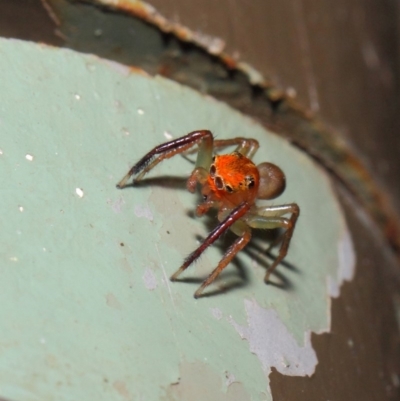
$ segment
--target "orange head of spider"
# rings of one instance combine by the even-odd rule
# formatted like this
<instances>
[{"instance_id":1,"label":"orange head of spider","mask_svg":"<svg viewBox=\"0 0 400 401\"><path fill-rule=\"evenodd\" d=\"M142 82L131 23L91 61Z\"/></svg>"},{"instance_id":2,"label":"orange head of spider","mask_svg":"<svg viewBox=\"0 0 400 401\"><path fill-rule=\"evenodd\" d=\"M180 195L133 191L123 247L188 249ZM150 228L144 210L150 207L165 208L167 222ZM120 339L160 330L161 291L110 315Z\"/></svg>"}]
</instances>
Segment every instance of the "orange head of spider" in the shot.
<instances>
[{"instance_id":1,"label":"orange head of spider","mask_svg":"<svg viewBox=\"0 0 400 401\"><path fill-rule=\"evenodd\" d=\"M203 194L210 198L224 207L233 208L245 201L251 204L255 202L256 198L263 199L271 199L280 195L283 191L285 187L285 177L280 168L271 163L263 163L257 166L248 158L238 152L224 155L216 155L213 159L209 172L208 180L203 190Z\"/></svg>"}]
</instances>

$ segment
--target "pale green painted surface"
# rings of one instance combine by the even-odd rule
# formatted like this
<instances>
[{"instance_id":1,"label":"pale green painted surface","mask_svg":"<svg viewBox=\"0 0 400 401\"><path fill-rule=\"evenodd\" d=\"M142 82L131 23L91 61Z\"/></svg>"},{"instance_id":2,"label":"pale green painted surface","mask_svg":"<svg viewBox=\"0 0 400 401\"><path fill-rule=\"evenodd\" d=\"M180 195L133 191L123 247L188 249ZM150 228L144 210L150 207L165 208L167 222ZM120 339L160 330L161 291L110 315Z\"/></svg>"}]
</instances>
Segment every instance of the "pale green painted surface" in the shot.
<instances>
[{"instance_id":1,"label":"pale green painted surface","mask_svg":"<svg viewBox=\"0 0 400 401\"><path fill-rule=\"evenodd\" d=\"M89 56L22 42L0 40L0 180L1 184L0 247L0 395L15 400L112 400L205 399L209 400L236 399L234 394L244 394L241 399L269 399L267 374L257 356L250 352L249 342L241 339L233 325L246 326L245 300L252 300L267 310L273 308L299 345L303 347L304 331L321 331L328 326L329 298L327 294L327 276L337 277L338 245L344 230L344 224L326 179L305 156L248 119L213 100L160 78L149 78ZM279 164L287 174L288 189L274 204L295 201L301 206L301 214L288 259L299 271L292 271L281 266L279 270L293 285L293 289L285 290L263 284L265 266L259 266L244 252L238 258L247 277L244 285L215 296L194 300L192 295L199 283L171 283L167 279L179 266L183 258L197 246L196 235L207 235L206 219L192 219L187 213L195 207L196 197L184 191L155 186L117 190L115 185L130 165L156 144L165 141L164 131L176 137L198 128L210 128L220 137L250 136L258 139L262 145L255 162L268 160ZM188 365L209 371L191 379L204 381L204 397L179 393L178 378L190 375ZM187 177L193 166L180 156L159 166L150 176L175 175ZM221 255L220 249L212 247L195 267L189 268L186 277L203 277L214 267ZM230 265L224 278L241 282L236 268ZM233 375L237 382L228 387L226 375ZM83 197L77 196L76 187L83 190ZM209 376L217 379L211 385Z\"/></svg>"}]
</instances>

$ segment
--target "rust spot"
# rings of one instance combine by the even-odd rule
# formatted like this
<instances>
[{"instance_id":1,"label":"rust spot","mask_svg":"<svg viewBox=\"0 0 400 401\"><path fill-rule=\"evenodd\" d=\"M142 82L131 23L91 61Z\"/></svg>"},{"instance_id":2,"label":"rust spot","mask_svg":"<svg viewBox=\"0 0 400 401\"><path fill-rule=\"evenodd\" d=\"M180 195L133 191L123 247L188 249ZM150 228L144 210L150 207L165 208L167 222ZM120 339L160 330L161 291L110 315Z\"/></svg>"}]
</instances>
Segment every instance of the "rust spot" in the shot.
<instances>
[{"instance_id":1,"label":"rust spot","mask_svg":"<svg viewBox=\"0 0 400 401\"><path fill-rule=\"evenodd\" d=\"M133 3L126 0L120 0L114 2L112 5L108 4L104 4L104 6L121 11L141 19L149 23L158 27L163 33L171 33L183 41L194 43L206 49L211 54L218 55L222 55L225 46L225 42L218 38L192 31L179 23L171 22L150 5L140 2ZM227 65L237 65L229 55L223 54Z\"/></svg>"},{"instance_id":2,"label":"rust spot","mask_svg":"<svg viewBox=\"0 0 400 401\"><path fill-rule=\"evenodd\" d=\"M113 384L114 389L124 398L126 399L130 399L130 394L126 386L125 382L121 381L115 381Z\"/></svg>"},{"instance_id":3,"label":"rust spot","mask_svg":"<svg viewBox=\"0 0 400 401\"><path fill-rule=\"evenodd\" d=\"M141 68L133 66L128 66L129 69L131 73L137 74L145 76L147 76L148 78L149 74Z\"/></svg>"}]
</instances>

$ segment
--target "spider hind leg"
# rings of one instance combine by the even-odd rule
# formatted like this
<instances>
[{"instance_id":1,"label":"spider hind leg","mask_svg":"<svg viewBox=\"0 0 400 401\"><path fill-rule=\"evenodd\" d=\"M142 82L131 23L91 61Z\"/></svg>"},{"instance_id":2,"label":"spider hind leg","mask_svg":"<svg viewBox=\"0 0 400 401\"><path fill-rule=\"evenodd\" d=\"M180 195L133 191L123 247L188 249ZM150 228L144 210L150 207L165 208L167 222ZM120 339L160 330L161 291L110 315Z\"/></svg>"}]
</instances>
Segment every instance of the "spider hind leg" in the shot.
<instances>
[{"instance_id":1,"label":"spider hind leg","mask_svg":"<svg viewBox=\"0 0 400 401\"><path fill-rule=\"evenodd\" d=\"M290 243L300 211L298 205L294 203L285 205L257 208L254 214L250 215L246 220L250 227L257 229L267 229L282 228L286 231L278 238L278 240L273 242L268 249L267 252L274 246L280 242L281 244L278 255L272 264L267 270L264 280L268 284L270 275L282 261L286 257ZM291 214L289 218L281 217L286 214Z\"/></svg>"},{"instance_id":2,"label":"spider hind leg","mask_svg":"<svg viewBox=\"0 0 400 401\"><path fill-rule=\"evenodd\" d=\"M244 231L243 235L236 239L236 240L229 248L225 253L215 269L211 273L196 291L193 296L196 298L200 297L204 289L212 283L220 274L223 270L233 259L237 254L239 252L247 245L251 238L251 232L250 228L246 228L248 229Z\"/></svg>"},{"instance_id":3,"label":"spider hind leg","mask_svg":"<svg viewBox=\"0 0 400 401\"><path fill-rule=\"evenodd\" d=\"M211 245L224 233L230 228L234 229L235 223L238 224L240 219L247 213L250 208L250 204L243 202L228 215L222 222L217 225L200 246L187 257L182 265L171 277L171 281L176 281L179 275L183 272ZM230 262L239 251L244 248L251 238L251 230L247 227L242 234L227 251L221 260L218 265L202 284L195 293L193 297L198 298L201 294L205 287L212 283L220 273Z\"/></svg>"}]
</instances>

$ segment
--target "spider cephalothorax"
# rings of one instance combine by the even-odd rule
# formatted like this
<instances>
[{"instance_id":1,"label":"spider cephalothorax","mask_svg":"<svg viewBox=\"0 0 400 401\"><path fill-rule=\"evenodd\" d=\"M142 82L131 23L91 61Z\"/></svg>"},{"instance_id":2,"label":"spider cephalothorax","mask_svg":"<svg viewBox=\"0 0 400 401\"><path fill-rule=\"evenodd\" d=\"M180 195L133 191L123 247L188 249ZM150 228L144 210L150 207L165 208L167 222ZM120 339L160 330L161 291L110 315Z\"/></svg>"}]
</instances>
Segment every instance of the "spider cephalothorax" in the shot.
<instances>
[{"instance_id":1,"label":"spider cephalothorax","mask_svg":"<svg viewBox=\"0 0 400 401\"><path fill-rule=\"evenodd\" d=\"M187 182L187 187L190 192L194 192L198 183L202 188L203 202L198 205L196 209L197 215L202 215L212 208L218 209L218 218L220 222L199 247L185 259L183 264L170 278L174 281L200 254L226 231L230 229L239 237L226 252L217 266L194 294L196 298L201 295L205 287L212 283L222 270L227 266L237 253L245 247L251 238L251 228L260 229L284 228L284 233L280 239L281 245L278 256L274 262L268 269L265 276L266 283L270 274L283 259L286 255L296 222L299 215L299 207L294 203L276 206L256 206L256 199L272 199L280 195L285 187L285 177L281 169L272 163L264 162L257 166L251 160L260 145L256 140L249 138L237 138L225 140L215 140L211 132L207 130L192 131L185 136L157 146L136 163L118 184L118 188L123 188L132 175L136 175L134 183L138 182L150 170L163 160L187 151L197 144L199 148L195 167ZM229 154L213 154L215 149L227 147L236 144L236 150ZM283 217L290 214L289 218Z\"/></svg>"},{"instance_id":2,"label":"spider cephalothorax","mask_svg":"<svg viewBox=\"0 0 400 401\"><path fill-rule=\"evenodd\" d=\"M230 154L220 155L214 156L212 163L209 169L209 174L207 182L204 185L209 187L210 193L214 195L216 201L224 202L234 207L244 200L251 202L256 198L259 181L259 172L253 161L236 151Z\"/></svg>"}]
</instances>

